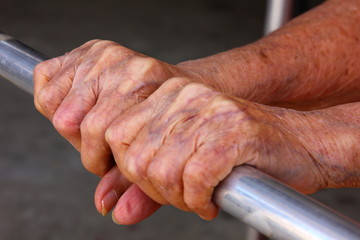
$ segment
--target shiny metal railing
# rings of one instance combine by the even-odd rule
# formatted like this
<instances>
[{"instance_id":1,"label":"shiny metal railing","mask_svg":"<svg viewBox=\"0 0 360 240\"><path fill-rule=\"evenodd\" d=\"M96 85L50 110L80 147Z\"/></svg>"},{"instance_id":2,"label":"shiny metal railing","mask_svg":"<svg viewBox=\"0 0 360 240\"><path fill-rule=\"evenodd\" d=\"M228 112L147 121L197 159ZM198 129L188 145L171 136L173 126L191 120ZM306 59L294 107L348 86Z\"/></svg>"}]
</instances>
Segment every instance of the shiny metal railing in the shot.
<instances>
[{"instance_id":1,"label":"shiny metal railing","mask_svg":"<svg viewBox=\"0 0 360 240\"><path fill-rule=\"evenodd\" d=\"M289 21L292 16L292 12L293 8L294 0L267 0L267 6L265 22L264 33L266 35L276 30L282 26L287 22Z\"/></svg>"},{"instance_id":2,"label":"shiny metal railing","mask_svg":"<svg viewBox=\"0 0 360 240\"><path fill-rule=\"evenodd\" d=\"M37 51L12 38L12 37L0 32L0 76L8 80L29 94L33 94L33 70L36 65L46 59L46 57Z\"/></svg>"},{"instance_id":3,"label":"shiny metal railing","mask_svg":"<svg viewBox=\"0 0 360 240\"><path fill-rule=\"evenodd\" d=\"M252 227L270 238L295 240L296 239L311 240L309 239L360 240L360 225L357 223L326 207L320 203L291 189L278 181L259 171L249 166L241 166L234 169L230 175L216 188L214 195L214 200L217 205L225 211L241 220ZM32 75L35 65L46 59L43 55L7 35L0 33L0 76L8 80L22 89L31 94L33 93L33 82Z\"/></svg>"}]
</instances>

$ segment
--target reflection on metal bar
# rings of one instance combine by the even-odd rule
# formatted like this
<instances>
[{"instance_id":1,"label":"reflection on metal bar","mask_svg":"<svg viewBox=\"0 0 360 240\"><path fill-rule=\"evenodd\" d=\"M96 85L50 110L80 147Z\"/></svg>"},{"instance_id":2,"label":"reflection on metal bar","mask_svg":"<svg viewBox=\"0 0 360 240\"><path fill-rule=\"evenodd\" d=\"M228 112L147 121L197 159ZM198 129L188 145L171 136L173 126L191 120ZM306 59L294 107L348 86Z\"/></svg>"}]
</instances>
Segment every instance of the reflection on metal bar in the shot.
<instances>
[{"instance_id":1,"label":"reflection on metal bar","mask_svg":"<svg viewBox=\"0 0 360 240\"><path fill-rule=\"evenodd\" d=\"M349 240L354 239L360 239L360 226L351 220L336 213L330 209L304 195L298 193L263 173L249 166L242 166L234 169L232 173L216 188L214 195L214 200L219 207L248 224L268 237L278 239L289 239L293 240L300 239L308 240L315 239L334 239L338 240L343 239ZM45 59L40 53L9 37L0 33L0 76L8 80L21 88L31 94L33 93L33 86L32 73L35 65Z\"/></svg>"},{"instance_id":2,"label":"reflection on metal bar","mask_svg":"<svg viewBox=\"0 0 360 240\"><path fill-rule=\"evenodd\" d=\"M263 173L249 166L242 166L234 169L230 175L218 186L214 196L215 203L224 210L251 226L269 238L279 239L325 240L331 239L336 240L350 240L360 239L360 225L352 220L345 217L312 199L291 189L278 181Z\"/></svg>"},{"instance_id":3,"label":"reflection on metal bar","mask_svg":"<svg viewBox=\"0 0 360 240\"><path fill-rule=\"evenodd\" d=\"M265 24L264 32L265 34L266 35L274 31L282 26L287 22L290 20L292 13L293 0L268 0L267 3L267 8Z\"/></svg>"}]
</instances>

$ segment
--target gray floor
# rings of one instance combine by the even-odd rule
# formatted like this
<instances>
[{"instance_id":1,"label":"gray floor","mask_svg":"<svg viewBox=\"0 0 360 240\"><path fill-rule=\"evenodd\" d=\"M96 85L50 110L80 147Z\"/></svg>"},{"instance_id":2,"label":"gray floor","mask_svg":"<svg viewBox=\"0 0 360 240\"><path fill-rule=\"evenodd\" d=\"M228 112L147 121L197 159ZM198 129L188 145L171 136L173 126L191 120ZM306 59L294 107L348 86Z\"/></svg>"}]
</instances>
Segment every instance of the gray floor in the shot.
<instances>
[{"instance_id":1,"label":"gray floor","mask_svg":"<svg viewBox=\"0 0 360 240\"><path fill-rule=\"evenodd\" d=\"M1 79L0 87L0 240L25 240L85 239L98 240L127 239L207 239L243 239L245 227L242 223L223 213L214 221L206 222L191 214L181 212L170 207L165 207L147 220L134 226L118 226L113 224L110 217L102 217L96 211L93 205L93 194L98 179L82 169L79 159L79 155L56 133L48 122L35 111L31 98ZM96 1L2 0L0 11L0 30L12 35L50 56L56 56L70 50L91 39L98 38L114 40L130 48L172 63L204 56L251 42L261 37L264 12L264 1L207 0L195 1L186 0L175 2L170 1L132 0L123 1L108 0ZM316 198L360 222L360 191L356 189L343 189L341 190L329 190L316 194Z\"/></svg>"}]
</instances>

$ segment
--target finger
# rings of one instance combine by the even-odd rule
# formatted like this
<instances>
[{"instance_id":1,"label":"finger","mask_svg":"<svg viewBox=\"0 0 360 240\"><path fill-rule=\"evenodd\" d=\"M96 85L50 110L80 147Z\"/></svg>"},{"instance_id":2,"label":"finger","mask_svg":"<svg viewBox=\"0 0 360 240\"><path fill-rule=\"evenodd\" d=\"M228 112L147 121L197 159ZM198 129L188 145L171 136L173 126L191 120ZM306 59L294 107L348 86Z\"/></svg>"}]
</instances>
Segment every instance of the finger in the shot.
<instances>
[{"instance_id":1,"label":"finger","mask_svg":"<svg viewBox=\"0 0 360 240\"><path fill-rule=\"evenodd\" d=\"M40 93L61 68L63 64L65 57L66 56L61 56L56 58L55 58L44 61L40 63L35 67L33 75L34 77L34 101L36 109L45 116L47 115L45 109L48 108L43 106L45 101L49 101L50 100L46 100L50 97L39 96Z\"/></svg>"},{"instance_id":2,"label":"finger","mask_svg":"<svg viewBox=\"0 0 360 240\"><path fill-rule=\"evenodd\" d=\"M64 58L65 60L65 55L43 61L35 66L33 75L34 79L34 94L37 94L39 91L41 89L48 83L50 79L52 79L55 74L60 70L63 64Z\"/></svg>"},{"instance_id":3,"label":"finger","mask_svg":"<svg viewBox=\"0 0 360 240\"><path fill-rule=\"evenodd\" d=\"M182 178L184 167L188 158L192 155L193 147L190 141L186 140L182 143L177 142L177 137L182 137L177 135L170 139L167 138L161 148L153 158L149 164L147 171L148 181L142 180L150 185L145 188L154 188L153 192L157 193L166 202L184 211L190 211L183 199L183 187Z\"/></svg>"},{"instance_id":4,"label":"finger","mask_svg":"<svg viewBox=\"0 0 360 240\"><path fill-rule=\"evenodd\" d=\"M112 153L110 147L105 139L105 132L116 118L124 113L126 110L142 101L145 97L141 94L145 91L137 92L136 88L133 90L121 91L130 86L127 84L122 84L120 88L117 86L119 81L121 82L122 80L117 79L115 85L110 83L105 84L103 91L108 93L104 94L102 92L96 104L87 114L81 124L81 156L82 162L86 169L95 174L101 176L113 165ZM146 95L150 95L155 89L154 86L145 86L147 92ZM137 113L133 112L128 114L131 118Z\"/></svg>"},{"instance_id":5,"label":"finger","mask_svg":"<svg viewBox=\"0 0 360 240\"><path fill-rule=\"evenodd\" d=\"M128 179L133 182L133 177L140 175L135 172L139 169L133 163L134 161L142 151L142 148L140 151L134 152L134 155L129 157L127 162L125 159L126 154L130 146L132 146L138 134L149 120L160 111L162 111L161 107L165 105L167 101L172 101L173 97L172 95L168 98L161 97L166 93L172 92L180 86L180 84L174 81L166 82L147 99L143 102L132 108L127 111L115 120L108 129L105 134L106 140L110 146L115 158L117 164L121 171L126 177Z\"/></svg>"},{"instance_id":6,"label":"finger","mask_svg":"<svg viewBox=\"0 0 360 240\"><path fill-rule=\"evenodd\" d=\"M70 91L67 95L62 101L60 105L53 116L52 122L57 131L75 147L79 152L81 149L81 138L80 129L81 123L86 115L95 104L96 102L96 97L93 92L91 88L82 88L80 91L78 86L73 86Z\"/></svg>"},{"instance_id":7,"label":"finger","mask_svg":"<svg viewBox=\"0 0 360 240\"><path fill-rule=\"evenodd\" d=\"M138 150L134 150L137 152L131 152L128 154L129 149L134 148L134 144L136 147L136 140L138 135L146 124L147 120L151 118L152 114L151 108L147 107L145 104L129 110L126 114L116 119L106 132L106 140L110 147L114 156L117 165L126 178L133 182L136 178L134 177L145 174L139 172L140 167L133 165L141 159L141 156L140 156L144 149ZM156 192L146 192L151 198L164 204L166 203L162 199L157 199L158 193ZM148 186L149 184L145 182L142 184ZM143 166L144 161L142 161L141 166ZM144 191L144 186L142 186Z\"/></svg>"},{"instance_id":8,"label":"finger","mask_svg":"<svg viewBox=\"0 0 360 240\"><path fill-rule=\"evenodd\" d=\"M89 85L97 96L96 105L91 108L84 117L80 127L81 131L81 156L82 162L86 169L95 174L101 176L112 166L113 162L111 151L105 140L105 131L117 116L119 116L129 108L142 101L154 91L158 88L158 84L153 78L153 70L157 61L141 57L129 57L129 50L113 42L102 41L98 43L96 48L89 50L89 56L97 56L96 61L92 58L85 58L78 70L79 76L74 79L74 84L83 87ZM109 57L111 57L111 64L109 65ZM93 68L94 65L100 68ZM95 85L93 82L99 82ZM126 67L122 66L126 63ZM82 117L81 111L79 114Z\"/></svg>"},{"instance_id":9,"label":"finger","mask_svg":"<svg viewBox=\"0 0 360 240\"><path fill-rule=\"evenodd\" d=\"M128 225L137 223L145 219L151 215L162 206L154 201L145 194L137 185L133 184L121 197L117 203L115 208L113 211L112 216L115 223L124 225Z\"/></svg>"},{"instance_id":10,"label":"finger","mask_svg":"<svg viewBox=\"0 0 360 240\"><path fill-rule=\"evenodd\" d=\"M139 134L128 150L125 160L126 167L135 169L135 178L131 180L136 182L142 190L155 200L164 204L168 202L177 207L188 212L189 209L183 201L183 194L182 173L187 160L194 153L197 139L196 132L196 126L194 129L194 123L198 122L198 125L207 120L198 115L199 111L218 93L207 87L197 84L191 84L184 87L173 102L169 104L166 110L151 121Z\"/></svg>"},{"instance_id":11,"label":"finger","mask_svg":"<svg viewBox=\"0 0 360 240\"><path fill-rule=\"evenodd\" d=\"M157 202L164 205L169 203L163 197L156 189L153 185L148 177L148 166L151 160L155 155L160 147L159 142L157 138L152 138L152 141L146 141L144 145L143 139L147 139L148 131L140 131L140 132L132 142L126 150L122 164L120 168L124 173L132 182L136 183L139 187L143 191L150 197Z\"/></svg>"},{"instance_id":12,"label":"finger","mask_svg":"<svg viewBox=\"0 0 360 240\"><path fill-rule=\"evenodd\" d=\"M73 78L74 80L77 65L80 64L85 54L98 40L90 41L78 48L63 56L46 61L40 64L35 68L34 77L35 86L34 91L35 106L42 114L50 120L52 120L54 114L61 103L71 89Z\"/></svg>"},{"instance_id":13,"label":"finger","mask_svg":"<svg viewBox=\"0 0 360 240\"><path fill-rule=\"evenodd\" d=\"M237 151L234 146L229 146L225 143L220 143L223 139L219 139L215 142L202 145L188 161L185 167L183 175L184 189L184 200L187 206L194 212L204 219L210 220L216 217L218 212L218 209L212 201L212 196L214 188L230 173L237 160L235 154Z\"/></svg>"},{"instance_id":14,"label":"finger","mask_svg":"<svg viewBox=\"0 0 360 240\"><path fill-rule=\"evenodd\" d=\"M215 187L231 172L232 168L241 162L250 160L255 157L250 144L255 141L253 137L256 133L241 131L243 124L247 125L251 123L247 115L240 111L238 106L229 97L222 95L218 95L213 97L203 109L199 113L201 117L194 126L198 136L198 144L194 153L187 162L183 172L184 196L184 200L187 206L194 212L204 219L209 220L217 216L218 209L212 201L212 194ZM240 141L241 137L239 134L250 141ZM205 121L200 119L206 119Z\"/></svg>"},{"instance_id":15,"label":"finger","mask_svg":"<svg viewBox=\"0 0 360 240\"><path fill-rule=\"evenodd\" d=\"M110 171L106 173L99 183L96 189L94 198L96 209L97 207L98 212L102 214L102 215L106 215L116 204L121 195L131 186L131 182L128 181L120 172L116 165Z\"/></svg>"},{"instance_id":16,"label":"finger","mask_svg":"<svg viewBox=\"0 0 360 240\"><path fill-rule=\"evenodd\" d=\"M103 176L112 166L114 163L114 159L109 145L105 140L105 133L107 129L117 116L121 114L123 106L117 102L105 102L96 104L88 113L81 123L80 127L81 131L81 160L84 167L89 171L99 176Z\"/></svg>"}]
</instances>

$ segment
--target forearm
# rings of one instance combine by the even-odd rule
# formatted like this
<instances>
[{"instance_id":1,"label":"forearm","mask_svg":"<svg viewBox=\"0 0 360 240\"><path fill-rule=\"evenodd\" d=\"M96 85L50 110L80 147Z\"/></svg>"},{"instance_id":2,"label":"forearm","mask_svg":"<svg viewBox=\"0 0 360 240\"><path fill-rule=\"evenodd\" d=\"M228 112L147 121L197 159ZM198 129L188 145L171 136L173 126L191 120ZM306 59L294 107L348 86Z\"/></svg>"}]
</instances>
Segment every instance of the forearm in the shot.
<instances>
[{"instance_id":1,"label":"forearm","mask_svg":"<svg viewBox=\"0 0 360 240\"><path fill-rule=\"evenodd\" d=\"M305 109L325 107L337 104L355 101L360 99L360 28L355 25L360 21L360 1L352 0L330 0L319 7L308 12L290 22L283 28L252 44L205 58L178 64L188 69L202 78L203 82L227 93L254 101L269 104Z\"/></svg>"}]
</instances>

